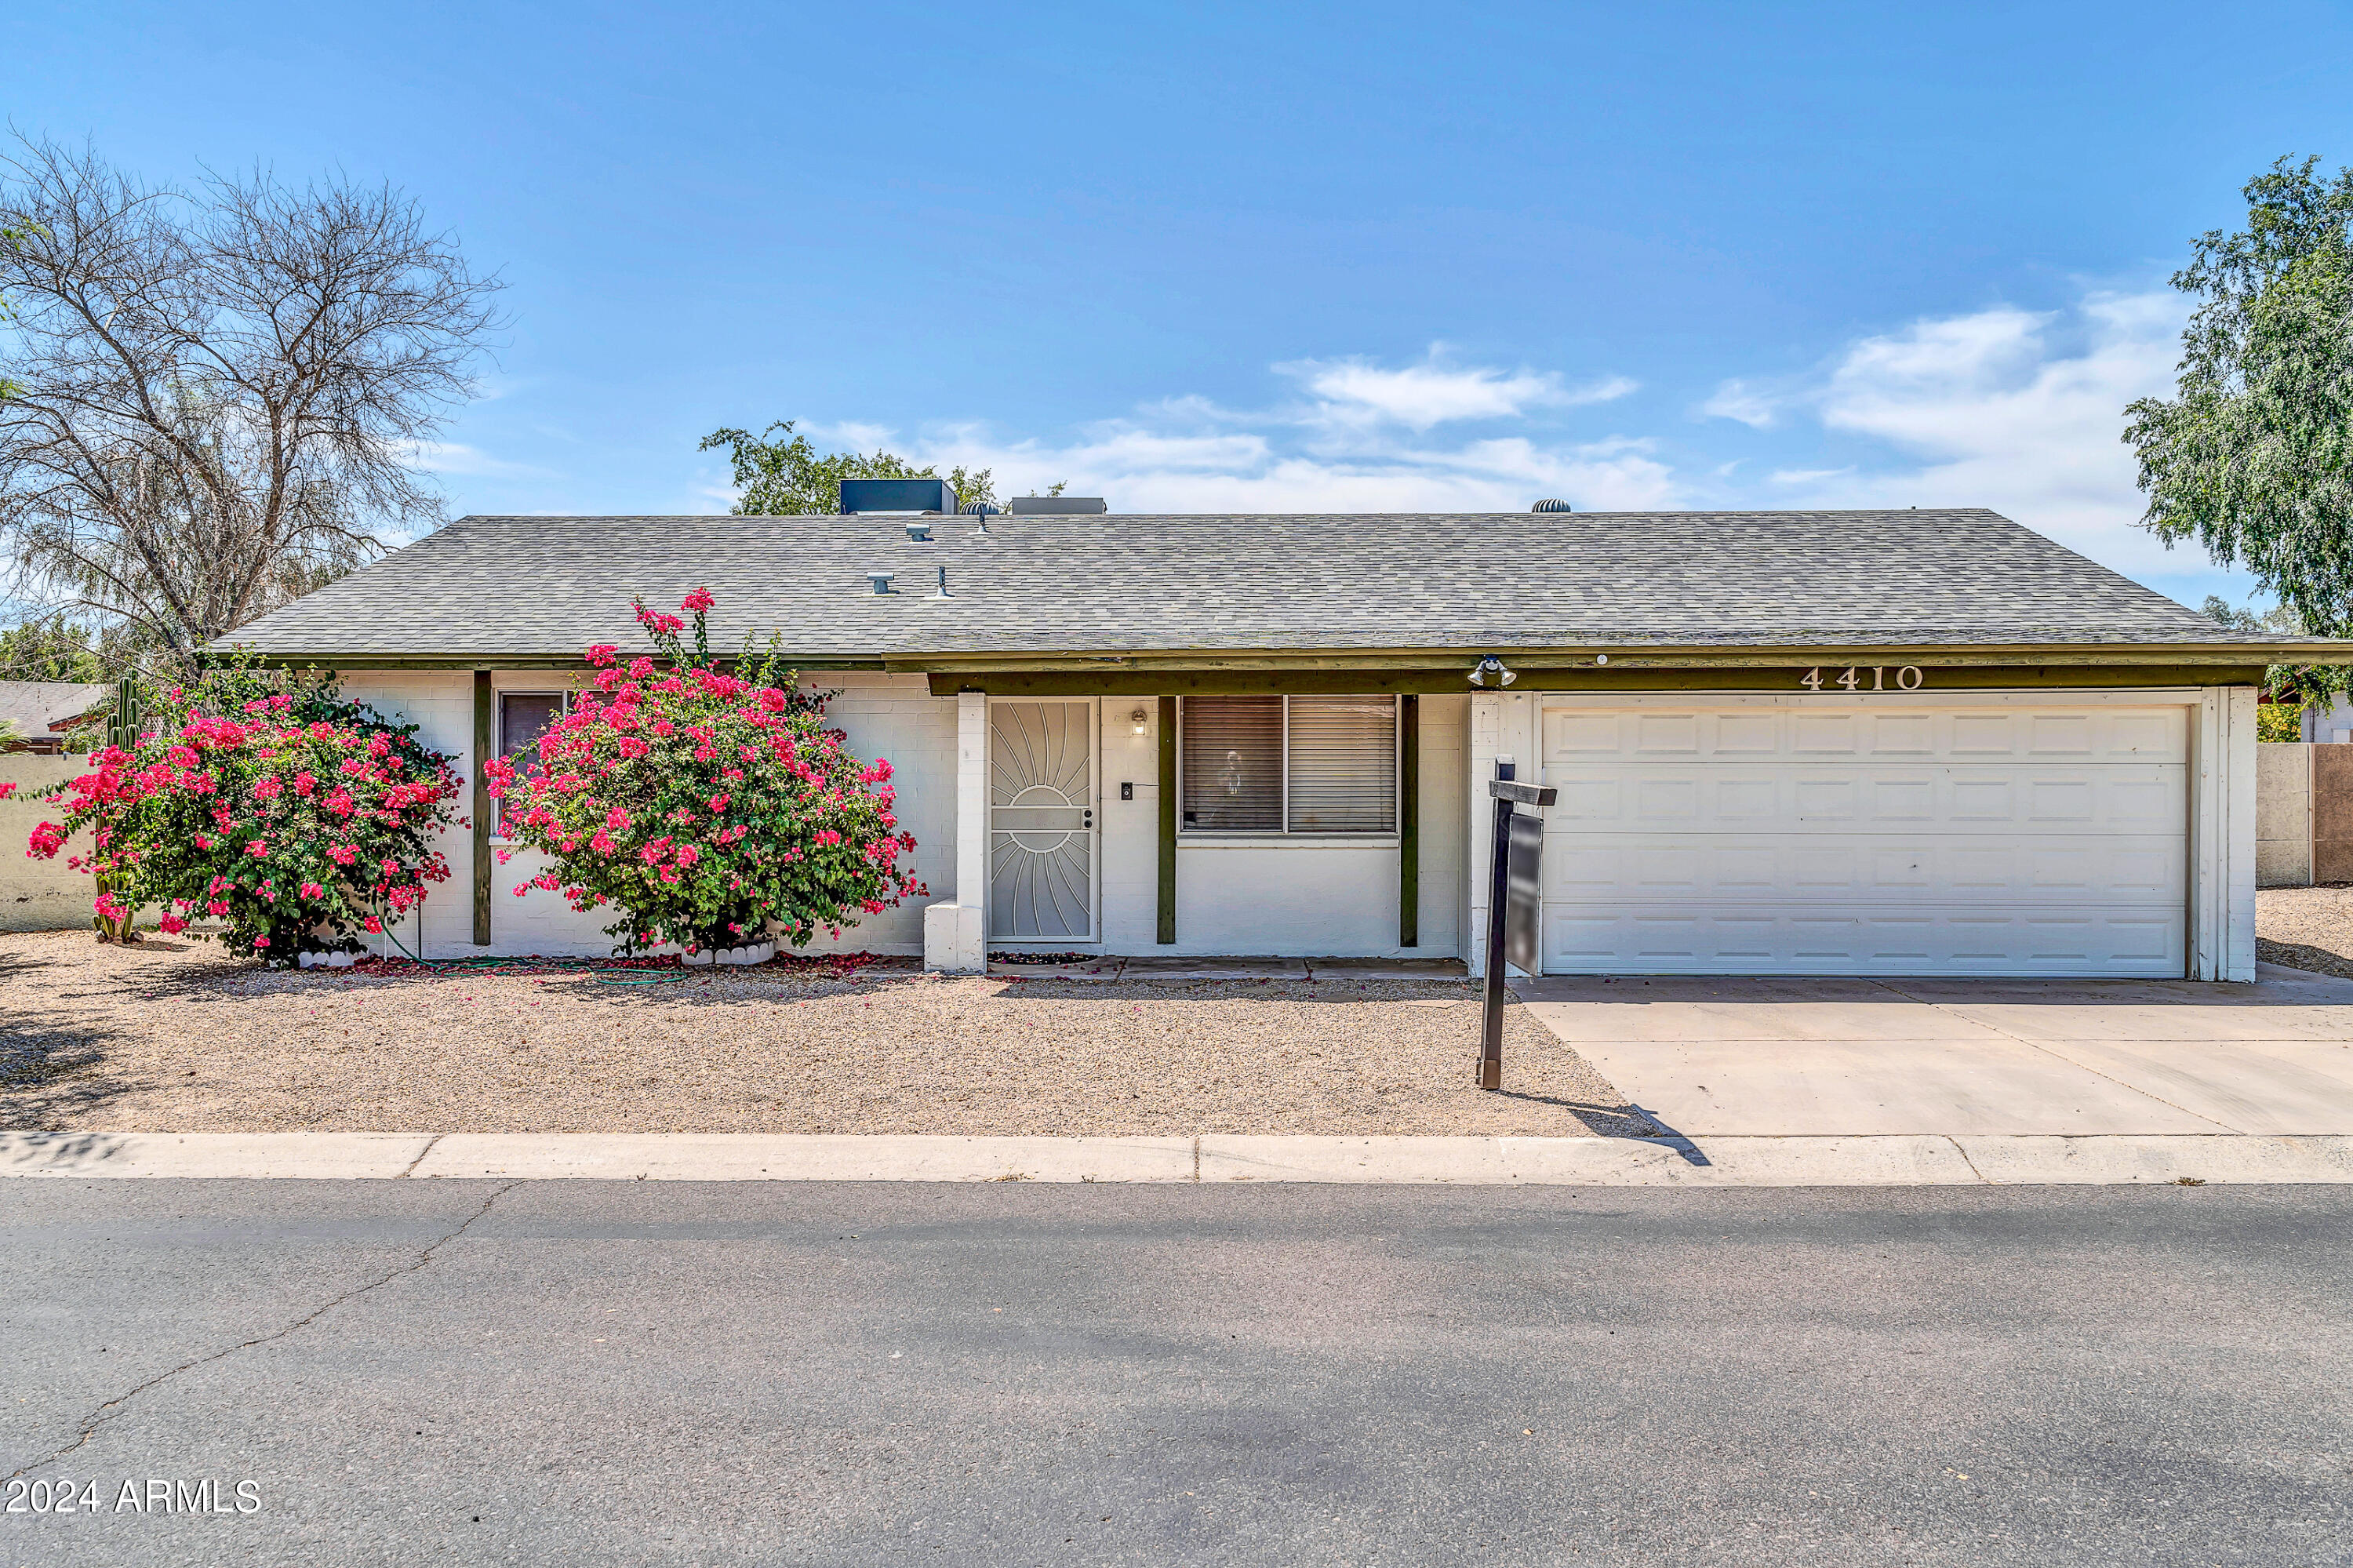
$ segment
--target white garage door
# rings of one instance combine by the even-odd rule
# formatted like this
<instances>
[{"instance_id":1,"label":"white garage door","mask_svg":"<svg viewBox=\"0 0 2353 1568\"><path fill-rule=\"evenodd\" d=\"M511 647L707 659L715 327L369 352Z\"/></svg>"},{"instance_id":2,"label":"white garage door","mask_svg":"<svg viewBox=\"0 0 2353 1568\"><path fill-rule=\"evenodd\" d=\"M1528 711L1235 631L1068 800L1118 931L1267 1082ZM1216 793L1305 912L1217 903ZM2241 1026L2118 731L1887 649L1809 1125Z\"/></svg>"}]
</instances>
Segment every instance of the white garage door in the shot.
<instances>
[{"instance_id":1,"label":"white garage door","mask_svg":"<svg viewBox=\"0 0 2353 1568\"><path fill-rule=\"evenodd\" d=\"M2188 710L2175 705L1860 705L1799 698L1699 707L1550 707L1542 714L1543 780L1560 791L1546 820L1544 960L1547 972L2181 976L2185 967Z\"/></svg>"}]
</instances>

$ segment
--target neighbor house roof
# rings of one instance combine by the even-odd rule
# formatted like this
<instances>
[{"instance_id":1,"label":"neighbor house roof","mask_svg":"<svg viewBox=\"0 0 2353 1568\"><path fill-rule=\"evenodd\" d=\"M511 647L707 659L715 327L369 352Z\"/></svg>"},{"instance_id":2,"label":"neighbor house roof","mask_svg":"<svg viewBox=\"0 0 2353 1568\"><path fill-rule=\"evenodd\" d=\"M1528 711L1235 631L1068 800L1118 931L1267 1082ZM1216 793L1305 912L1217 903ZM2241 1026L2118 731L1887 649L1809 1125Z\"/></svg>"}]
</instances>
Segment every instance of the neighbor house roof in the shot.
<instances>
[{"instance_id":1,"label":"neighbor house roof","mask_svg":"<svg viewBox=\"0 0 2353 1568\"><path fill-rule=\"evenodd\" d=\"M930 542L911 541L902 516L468 516L225 638L274 659L472 661L569 657L596 641L638 648L631 596L668 610L696 586L714 593L713 646L775 631L796 660L949 664L959 657L1396 651L1460 653L1546 649L1922 646L2188 647L2243 662L2268 649L1989 510L1852 512L1098 515L997 517L934 516ZM895 572L895 593L872 593L872 571ZM943 566L950 597L934 597Z\"/></svg>"},{"instance_id":2,"label":"neighbor house roof","mask_svg":"<svg viewBox=\"0 0 2353 1568\"><path fill-rule=\"evenodd\" d=\"M50 736L53 727L90 711L107 699L111 689L105 684L56 682L0 681L0 727L12 724L20 737L27 739Z\"/></svg>"}]
</instances>

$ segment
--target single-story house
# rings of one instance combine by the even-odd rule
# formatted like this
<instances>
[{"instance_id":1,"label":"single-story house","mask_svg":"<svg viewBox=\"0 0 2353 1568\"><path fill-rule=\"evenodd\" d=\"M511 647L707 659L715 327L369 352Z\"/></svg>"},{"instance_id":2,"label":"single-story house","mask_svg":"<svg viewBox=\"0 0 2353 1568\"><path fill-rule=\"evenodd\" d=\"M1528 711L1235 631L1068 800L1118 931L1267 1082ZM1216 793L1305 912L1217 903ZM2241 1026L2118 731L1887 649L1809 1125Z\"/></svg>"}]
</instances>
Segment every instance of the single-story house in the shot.
<instances>
[{"instance_id":1,"label":"single-story house","mask_svg":"<svg viewBox=\"0 0 2353 1568\"><path fill-rule=\"evenodd\" d=\"M2353 660L2353 646L2246 638L1987 510L1492 514L1122 515L1066 501L956 515L952 493L928 515L469 516L258 620L231 640L279 663L341 670L347 694L409 721L470 776L485 756L525 747L584 675L586 645L642 646L630 598L668 609L698 586L714 593L713 646L776 631L805 683L839 691L829 712L860 757L888 757L932 903L872 916L838 944L971 970L999 948L1166 955L1458 956L1482 969L1490 780L1500 760L1559 792L1546 818L1541 962L1547 973L2253 977L2255 701L2265 662ZM445 846L461 874L434 890L403 938L431 956L602 953L601 923L551 895L504 895L538 868L527 852L494 871L494 817L477 789L470 840Z\"/></svg>"}]
</instances>

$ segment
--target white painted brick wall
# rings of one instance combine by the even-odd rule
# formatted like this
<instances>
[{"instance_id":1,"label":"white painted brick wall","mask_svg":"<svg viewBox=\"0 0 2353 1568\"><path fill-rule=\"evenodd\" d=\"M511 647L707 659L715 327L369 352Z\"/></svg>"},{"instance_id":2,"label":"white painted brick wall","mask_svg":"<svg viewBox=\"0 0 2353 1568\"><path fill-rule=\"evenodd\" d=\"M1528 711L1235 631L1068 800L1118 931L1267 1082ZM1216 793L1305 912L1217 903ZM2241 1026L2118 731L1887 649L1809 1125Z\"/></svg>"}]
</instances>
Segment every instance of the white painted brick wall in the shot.
<instances>
[{"instance_id":1,"label":"white painted brick wall","mask_svg":"<svg viewBox=\"0 0 2353 1568\"><path fill-rule=\"evenodd\" d=\"M901 825L919 841L912 863L930 892L846 930L838 941L820 936L807 951L860 950L914 955L922 952L922 906L954 893L955 698L933 698L923 677L861 673L813 676L807 684L840 691L828 708L828 722L845 731L848 747L863 761L886 757L893 763ZM534 889L517 898L512 891L544 867L544 858L524 850L492 869L491 945L482 948L472 943L471 832L453 828L438 844L453 867L452 879L431 889L421 912L424 956L600 956L611 951L603 915L577 914L555 893ZM472 779L472 677L470 672L377 672L348 673L342 684L345 694L402 722L417 721L423 743L455 757L462 777ZM569 684L569 677L547 672L494 672L494 692L551 690ZM401 942L379 941L377 951L391 952L415 947L417 923L411 919L396 930ZM470 789L460 799L461 814L470 808Z\"/></svg>"}]
</instances>

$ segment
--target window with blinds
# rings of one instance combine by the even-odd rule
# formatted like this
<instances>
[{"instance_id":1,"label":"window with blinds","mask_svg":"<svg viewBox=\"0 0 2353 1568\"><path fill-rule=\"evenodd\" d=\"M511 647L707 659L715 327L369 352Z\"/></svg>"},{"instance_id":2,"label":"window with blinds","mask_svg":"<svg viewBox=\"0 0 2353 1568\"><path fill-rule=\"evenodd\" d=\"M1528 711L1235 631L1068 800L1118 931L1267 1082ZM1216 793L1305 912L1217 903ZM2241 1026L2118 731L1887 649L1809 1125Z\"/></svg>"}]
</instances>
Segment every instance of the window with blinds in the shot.
<instances>
[{"instance_id":1,"label":"window with blinds","mask_svg":"<svg viewBox=\"0 0 2353 1568\"><path fill-rule=\"evenodd\" d=\"M508 693L501 694L499 701L499 754L502 758L516 760L519 770L536 759L536 744L543 734L565 710L566 700L564 693ZM500 809L500 826L503 829L503 801ZM518 754L530 754L518 759Z\"/></svg>"},{"instance_id":2,"label":"window with blinds","mask_svg":"<svg viewBox=\"0 0 2353 1568\"><path fill-rule=\"evenodd\" d=\"M1280 697L1197 697L1182 699L1181 744L1181 828L1190 832L1281 832L1283 825L1283 699Z\"/></svg>"},{"instance_id":3,"label":"window with blinds","mask_svg":"<svg viewBox=\"0 0 2353 1568\"><path fill-rule=\"evenodd\" d=\"M1181 828L1187 832L1389 833L1397 830L1397 705L1394 697L1187 697L1181 704Z\"/></svg>"},{"instance_id":4,"label":"window with blinds","mask_svg":"<svg viewBox=\"0 0 2353 1568\"><path fill-rule=\"evenodd\" d=\"M1394 697L1289 697L1288 817L1287 831L1303 833L1389 832L1396 830L1397 713Z\"/></svg>"}]
</instances>

